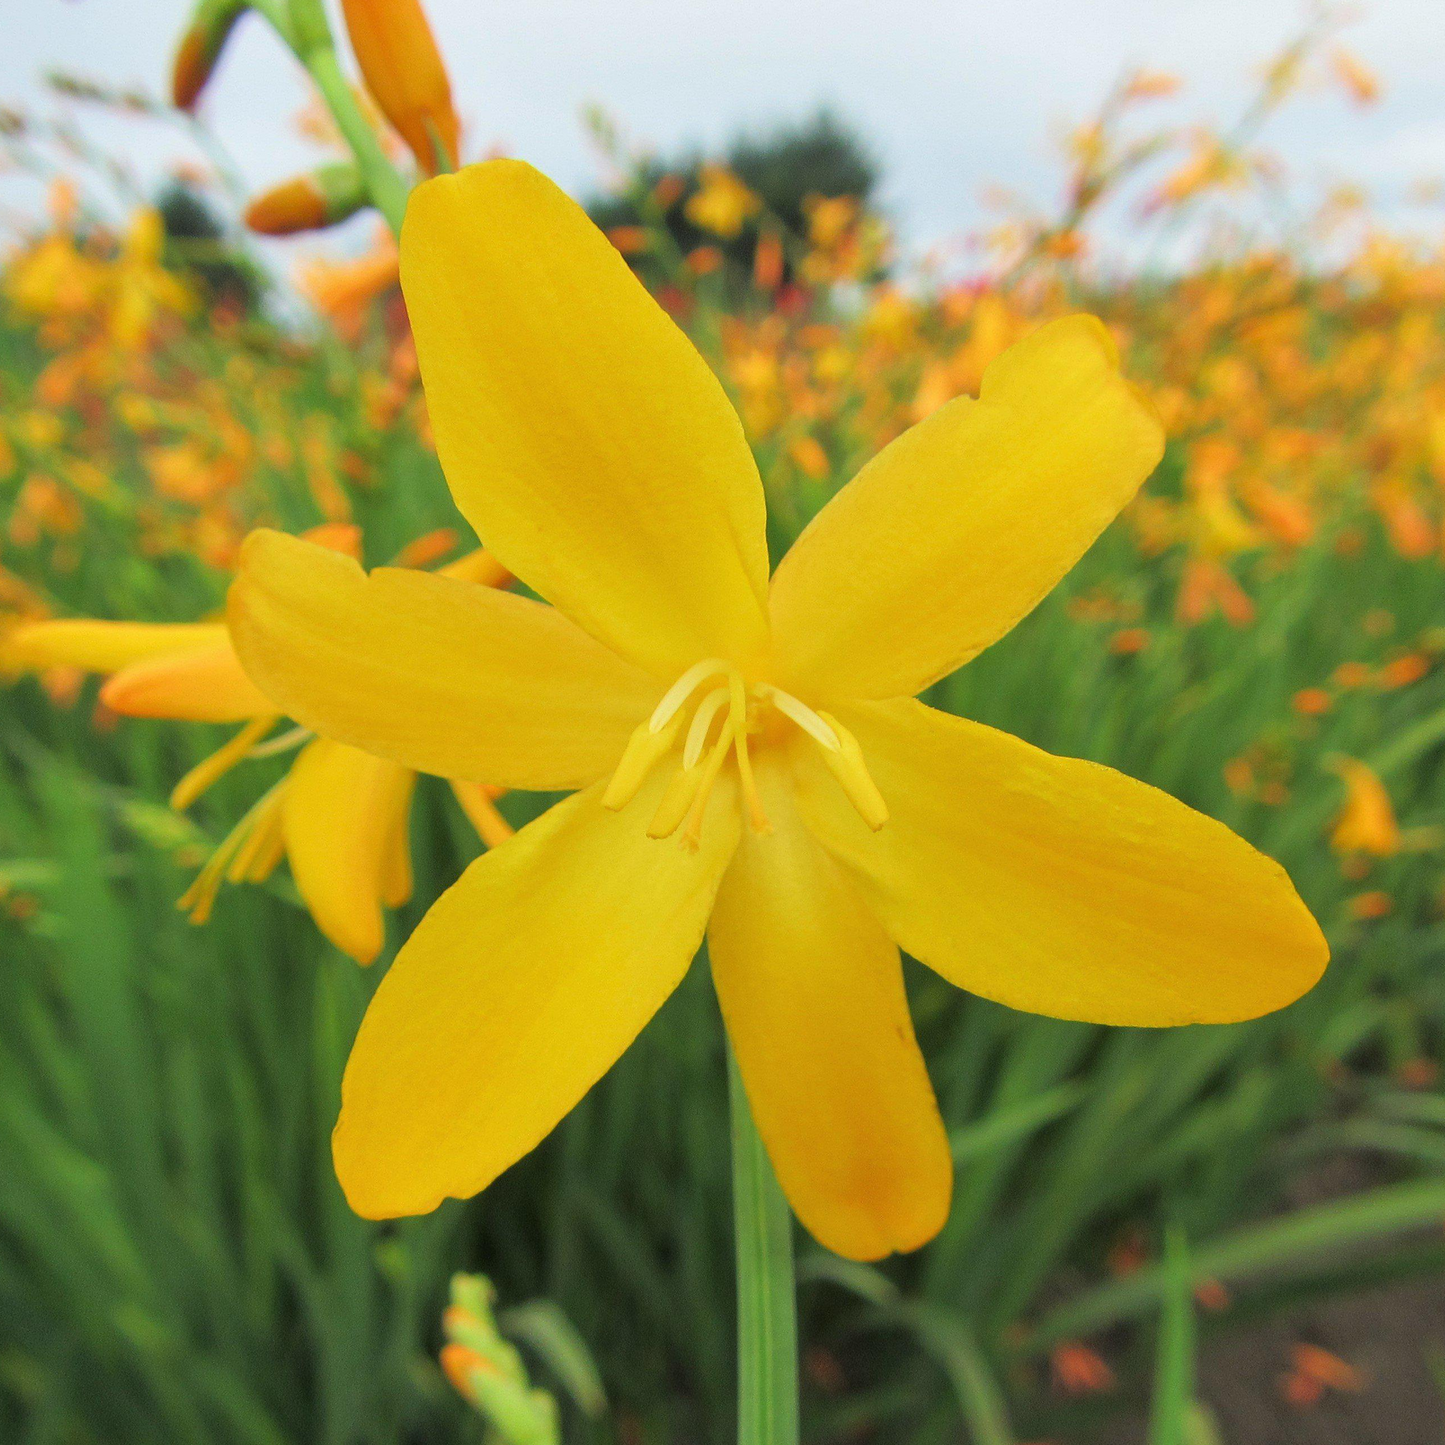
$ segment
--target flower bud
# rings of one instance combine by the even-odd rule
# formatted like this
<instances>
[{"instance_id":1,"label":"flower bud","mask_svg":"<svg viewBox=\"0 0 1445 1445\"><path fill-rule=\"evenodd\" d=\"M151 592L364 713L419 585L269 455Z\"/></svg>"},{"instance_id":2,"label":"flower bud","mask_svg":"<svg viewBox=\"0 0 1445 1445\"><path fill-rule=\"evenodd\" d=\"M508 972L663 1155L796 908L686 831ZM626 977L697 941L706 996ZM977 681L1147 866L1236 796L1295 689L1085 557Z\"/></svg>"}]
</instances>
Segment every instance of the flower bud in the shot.
<instances>
[{"instance_id":1,"label":"flower bud","mask_svg":"<svg viewBox=\"0 0 1445 1445\"><path fill-rule=\"evenodd\" d=\"M244 219L250 229L261 234L279 236L320 229L346 220L366 204L367 196L358 167L349 163L335 163L289 179L254 198L247 207Z\"/></svg>"},{"instance_id":2,"label":"flower bud","mask_svg":"<svg viewBox=\"0 0 1445 1445\"><path fill-rule=\"evenodd\" d=\"M459 129L446 70L419 0L341 0L354 54L367 86L379 109L411 148L423 170L429 174L453 168L457 164Z\"/></svg>"},{"instance_id":3,"label":"flower bud","mask_svg":"<svg viewBox=\"0 0 1445 1445\"><path fill-rule=\"evenodd\" d=\"M176 52L172 75L172 100L178 108L188 111L193 110L218 61L223 48L236 22L249 7L246 0L199 0Z\"/></svg>"}]
</instances>

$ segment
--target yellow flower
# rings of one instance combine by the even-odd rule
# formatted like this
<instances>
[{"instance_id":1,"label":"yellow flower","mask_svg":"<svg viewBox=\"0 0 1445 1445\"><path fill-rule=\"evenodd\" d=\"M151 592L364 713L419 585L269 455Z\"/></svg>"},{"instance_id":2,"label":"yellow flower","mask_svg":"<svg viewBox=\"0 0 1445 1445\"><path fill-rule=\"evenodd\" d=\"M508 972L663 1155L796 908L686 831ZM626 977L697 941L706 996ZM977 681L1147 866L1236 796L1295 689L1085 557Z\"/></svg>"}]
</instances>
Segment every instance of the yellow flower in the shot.
<instances>
[{"instance_id":1,"label":"yellow flower","mask_svg":"<svg viewBox=\"0 0 1445 1445\"><path fill-rule=\"evenodd\" d=\"M1220 825L1153 789L1094 763L1063 759L911 699L1009 631L1076 561L1158 461L1163 441L1154 415L1119 374L1111 342L1097 320L1076 316L1039 329L993 362L978 400L954 400L877 455L805 531L769 582L762 487L738 418L700 356L580 209L530 166L499 160L426 184L413 194L402 242L402 274L437 444L456 502L489 548L547 602L357 563L273 532L249 538L228 610L247 671L283 710L332 737L416 768L510 787L578 791L473 865L429 912L378 989L349 1061L333 1149L352 1207L373 1218L416 1213L478 1191L540 1141L621 1054L684 975L705 932L724 1017L763 1138L798 1216L823 1243L856 1259L921 1245L948 1213L953 1164L903 993L900 946L961 987L1025 1010L1119 1025L1243 1020L1291 1002L1320 976L1328 950L1281 868Z\"/></svg>"},{"instance_id":2,"label":"yellow flower","mask_svg":"<svg viewBox=\"0 0 1445 1445\"><path fill-rule=\"evenodd\" d=\"M731 171L721 166L712 165L704 167L701 186L688 200L684 208L687 219L700 228L727 239L737 237L746 221L760 210L761 202L757 195Z\"/></svg>"},{"instance_id":3,"label":"yellow flower","mask_svg":"<svg viewBox=\"0 0 1445 1445\"><path fill-rule=\"evenodd\" d=\"M258 800L227 837L180 902L196 922L207 919L221 882L263 882L285 855L300 894L320 930L359 964L372 963L384 943L383 907L397 907L411 895L408 819L415 778L413 770L301 730L264 741L279 719L276 709L243 672L223 621L166 625L71 618L22 624L6 634L0 658L7 669L73 668L109 675L99 699L114 712L131 717L245 725L230 740L183 778L172 795L173 806L184 809L243 758L294 748L300 749L286 776ZM459 801L486 842L499 841L511 832L480 790L464 783L456 788ZM454 574L485 581L498 574L482 553L453 565Z\"/></svg>"}]
</instances>

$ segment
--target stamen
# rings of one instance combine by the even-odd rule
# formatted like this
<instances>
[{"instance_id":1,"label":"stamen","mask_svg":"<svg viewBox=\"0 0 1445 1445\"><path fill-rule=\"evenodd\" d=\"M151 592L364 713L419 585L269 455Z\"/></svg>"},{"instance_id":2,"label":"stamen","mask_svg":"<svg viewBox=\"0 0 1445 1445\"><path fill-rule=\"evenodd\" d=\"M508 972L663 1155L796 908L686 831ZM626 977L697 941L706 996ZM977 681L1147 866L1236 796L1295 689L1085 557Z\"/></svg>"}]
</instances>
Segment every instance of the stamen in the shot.
<instances>
[{"instance_id":1,"label":"stamen","mask_svg":"<svg viewBox=\"0 0 1445 1445\"><path fill-rule=\"evenodd\" d=\"M702 823L708 800L739 729L739 721L731 709L721 732L700 771L701 775L687 818L682 840L685 847L694 851L699 847Z\"/></svg>"},{"instance_id":2,"label":"stamen","mask_svg":"<svg viewBox=\"0 0 1445 1445\"><path fill-rule=\"evenodd\" d=\"M664 839L673 834L686 816L702 780L703 768L696 767L691 769L679 768L672 776L647 831L649 838Z\"/></svg>"},{"instance_id":3,"label":"stamen","mask_svg":"<svg viewBox=\"0 0 1445 1445\"><path fill-rule=\"evenodd\" d=\"M718 713L729 702L729 688L721 687L705 695L695 711L685 742L683 754L683 766L690 769L696 765L703 753L711 726Z\"/></svg>"},{"instance_id":4,"label":"stamen","mask_svg":"<svg viewBox=\"0 0 1445 1445\"><path fill-rule=\"evenodd\" d=\"M179 812L185 810L222 776L249 754L253 746L260 741L276 722L275 714L253 719L218 750L191 769L177 784L170 797L170 805Z\"/></svg>"},{"instance_id":5,"label":"stamen","mask_svg":"<svg viewBox=\"0 0 1445 1445\"><path fill-rule=\"evenodd\" d=\"M314 737L313 730L298 726L250 749L248 757L254 759L274 756L295 749Z\"/></svg>"},{"instance_id":6,"label":"stamen","mask_svg":"<svg viewBox=\"0 0 1445 1445\"><path fill-rule=\"evenodd\" d=\"M732 712L736 720L734 731L738 761L740 786L749 812L749 823L754 832L763 835L771 833L771 825L764 810L754 777L748 745L747 702L741 675L734 671L730 678L730 688Z\"/></svg>"},{"instance_id":7,"label":"stamen","mask_svg":"<svg viewBox=\"0 0 1445 1445\"><path fill-rule=\"evenodd\" d=\"M729 664L722 659L710 658L698 662L681 675L659 701L649 721L650 730L659 732L679 710L701 683L715 675L729 671Z\"/></svg>"},{"instance_id":8,"label":"stamen","mask_svg":"<svg viewBox=\"0 0 1445 1445\"><path fill-rule=\"evenodd\" d=\"M496 807L493 799L503 793L502 789L466 781L452 780L451 785L454 795L483 842L491 849L513 836L515 831ZM614 806L608 802L612 787L611 781L603 799L604 806ZM643 779L639 777L637 784L639 788ZM625 800L616 807L625 806Z\"/></svg>"},{"instance_id":9,"label":"stamen","mask_svg":"<svg viewBox=\"0 0 1445 1445\"><path fill-rule=\"evenodd\" d=\"M244 881L258 885L266 881L279 864L285 853L285 835L278 815L277 821L268 831L268 836L265 845L258 849L252 865L247 871Z\"/></svg>"},{"instance_id":10,"label":"stamen","mask_svg":"<svg viewBox=\"0 0 1445 1445\"><path fill-rule=\"evenodd\" d=\"M889 815L886 804L867 769L861 749L855 737L830 715L822 712L821 717L837 736L840 744L836 750L823 750L823 759L868 827L876 833L886 824Z\"/></svg>"},{"instance_id":11,"label":"stamen","mask_svg":"<svg viewBox=\"0 0 1445 1445\"><path fill-rule=\"evenodd\" d=\"M265 793L252 812L250 833L236 851L226 871L226 882L238 883L251 879L260 861L264 860L276 841L280 839L284 850L284 835L281 822L282 790L279 785Z\"/></svg>"},{"instance_id":12,"label":"stamen","mask_svg":"<svg viewBox=\"0 0 1445 1445\"><path fill-rule=\"evenodd\" d=\"M680 710L659 730L654 730L649 722L642 723L634 731L604 792L601 805L616 812L626 806L637 794L655 766L671 747L680 728L682 717Z\"/></svg>"},{"instance_id":13,"label":"stamen","mask_svg":"<svg viewBox=\"0 0 1445 1445\"><path fill-rule=\"evenodd\" d=\"M838 735L825 719L825 715L819 714L792 695L766 683L757 689L759 695L767 698L781 712L817 741L827 751L837 751L840 746Z\"/></svg>"},{"instance_id":14,"label":"stamen","mask_svg":"<svg viewBox=\"0 0 1445 1445\"><path fill-rule=\"evenodd\" d=\"M284 779L260 797L232 828L177 902L177 907L188 914L192 923L203 924L208 920L221 885L238 853L250 842L258 825L266 822L273 808L279 820L279 799ZM247 862L256 862L255 858L248 858Z\"/></svg>"}]
</instances>

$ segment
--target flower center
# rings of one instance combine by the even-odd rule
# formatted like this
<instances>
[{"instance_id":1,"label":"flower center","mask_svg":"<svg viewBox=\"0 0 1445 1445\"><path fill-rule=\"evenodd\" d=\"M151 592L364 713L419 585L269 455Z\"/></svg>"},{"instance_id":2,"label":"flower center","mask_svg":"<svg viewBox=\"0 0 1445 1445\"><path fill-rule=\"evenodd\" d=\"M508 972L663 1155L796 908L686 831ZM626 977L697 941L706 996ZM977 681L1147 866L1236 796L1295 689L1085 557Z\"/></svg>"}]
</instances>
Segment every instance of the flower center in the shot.
<instances>
[{"instance_id":1,"label":"flower center","mask_svg":"<svg viewBox=\"0 0 1445 1445\"><path fill-rule=\"evenodd\" d=\"M739 785L750 826L760 835L772 831L754 777L750 740L772 735L779 723L796 727L813 743L862 819L876 831L887 821L887 808L865 765L857 740L832 715L812 709L798 698L768 683L748 685L735 665L715 658L701 660L682 674L661 698L651 716L635 730L603 794L603 806L618 811L633 799L654 770L681 748L663 796L647 830L652 838L667 838L679 832L685 847L697 847L707 803L729 758L735 759Z\"/></svg>"}]
</instances>

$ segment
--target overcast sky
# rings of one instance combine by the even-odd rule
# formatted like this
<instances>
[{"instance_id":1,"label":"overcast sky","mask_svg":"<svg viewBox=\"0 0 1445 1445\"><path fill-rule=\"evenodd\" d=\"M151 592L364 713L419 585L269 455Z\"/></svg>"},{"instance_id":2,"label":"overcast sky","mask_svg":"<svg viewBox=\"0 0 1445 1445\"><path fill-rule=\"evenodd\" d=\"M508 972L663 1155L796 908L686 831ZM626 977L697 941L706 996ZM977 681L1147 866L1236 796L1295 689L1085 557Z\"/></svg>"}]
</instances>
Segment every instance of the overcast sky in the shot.
<instances>
[{"instance_id":1,"label":"overcast sky","mask_svg":"<svg viewBox=\"0 0 1445 1445\"><path fill-rule=\"evenodd\" d=\"M887 203L906 236L919 245L957 234L979 220L981 191L995 181L1047 199L1057 182L1056 143L1069 121L1086 114L1129 61L1178 72L1187 86L1181 113L1225 117L1237 108L1261 61L1298 28L1306 11L1293 0L936 0L425 0L448 60L473 155L500 148L533 161L572 189L586 188L598 170L578 114L587 102L602 102L630 136L659 148L724 139L740 125L761 126L829 104L862 128L884 164ZM1335 91L1298 100L1271 134L1300 175L1363 180L1388 212L1398 212L1412 181L1445 174L1445 0L1364 0L1347 41L1385 84L1383 103L1363 114ZM171 50L191 0L1 0L0 100L38 104L40 73L52 65L163 90ZM254 15L237 30L203 108L250 183L260 186L298 169L313 158L291 123L305 93L292 65ZM148 176L160 176L186 146L176 135L141 126L115 125L96 129ZM0 176L0 203L12 217L37 206L36 188Z\"/></svg>"}]
</instances>

